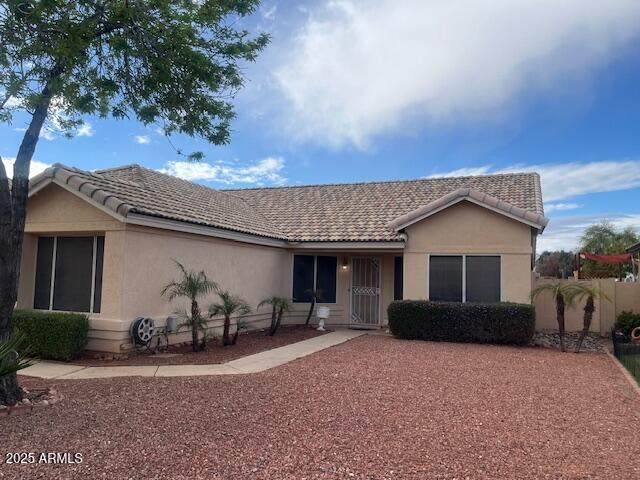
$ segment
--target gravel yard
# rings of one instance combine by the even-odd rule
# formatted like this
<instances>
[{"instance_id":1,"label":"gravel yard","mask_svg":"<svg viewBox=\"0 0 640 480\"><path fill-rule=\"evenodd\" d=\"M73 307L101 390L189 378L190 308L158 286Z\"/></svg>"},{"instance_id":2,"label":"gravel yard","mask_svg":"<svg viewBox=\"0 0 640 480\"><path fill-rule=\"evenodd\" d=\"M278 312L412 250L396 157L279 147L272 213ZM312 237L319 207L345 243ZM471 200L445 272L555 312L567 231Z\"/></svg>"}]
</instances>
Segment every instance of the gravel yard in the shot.
<instances>
[{"instance_id":1,"label":"gravel yard","mask_svg":"<svg viewBox=\"0 0 640 480\"><path fill-rule=\"evenodd\" d=\"M320 332L313 328L302 328L298 326L282 326L274 336L269 336L262 330L249 332L240 334L236 345L225 347L221 345L220 339L213 340L208 343L205 351L193 352L190 344L176 347L170 346L166 353L174 356L155 355L145 351L139 353L135 352L128 354L127 358L112 360L105 360L97 359L89 352L85 357L69 362L73 364L91 366L157 365L194 364L215 364L224 363L239 358L304 340L324 334L329 331Z\"/></svg>"},{"instance_id":2,"label":"gravel yard","mask_svg":"<svg viewBox=\"0 0 640 480\"><path fill-rule=\"evenodd\" d=\"M550 349L403 341L381 336L365 336L263 373L253 375L179 378L122 378L55 382L66 399L52 407L23 417L0 417L0 444L5 452L81 452L85 461L78 465L0 465L0 477L14 479L172 478L271 479L296 478L498 479L581 478L640 479L640 400L607 355L562 353ZM24 383L43 385L44 381L31 379Z\"/></svg>"}]
</instances>

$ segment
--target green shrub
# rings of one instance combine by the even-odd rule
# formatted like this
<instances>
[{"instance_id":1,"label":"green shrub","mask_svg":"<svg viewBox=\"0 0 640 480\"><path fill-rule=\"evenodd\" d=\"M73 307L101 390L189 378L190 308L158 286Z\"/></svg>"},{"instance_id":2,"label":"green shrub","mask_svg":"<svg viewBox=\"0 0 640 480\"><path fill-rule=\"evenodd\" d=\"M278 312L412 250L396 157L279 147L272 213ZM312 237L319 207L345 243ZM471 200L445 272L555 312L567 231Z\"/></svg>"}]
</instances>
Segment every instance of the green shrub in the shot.
<instances>
[{"instance_id":1,"label":"green shrub","mask_svg":"<svg viewBox=\"0 0 640 480\"><path fill-rule=\"evenodd\" d=\"M71 360L78 358L86 347L89 324L87 315L74 313L46 312L27 310L16 310L12 316L14 330L24 334L26 344L30 345L32 354L42 359Z\"/></svg>"},{"instance_id":2,"label":"green shrub","mask_svg":"<svg viewBox=\"0 0 640 480\"><path fill-rule=\"evenodd\" d=\"M502 303L480 303L436 302L406 300L393 302L388 309L389 326L393 335L399 338L440 341L527 345L531 342L535 325L535 311L533 306L528 304Z\"/></svg>"},{"instance_id":3,"label":"green shrub","mask_svg":"<svg viewBox=\"0 0 640 480\"><path fill-rule=\"evenodd\" d=\"M627 335L630 335L631 331L635 328L640 326L640 314L637 314L630 311L623 311L617 316L615 328L621 331Z\"/></svg>"}]
</instances>

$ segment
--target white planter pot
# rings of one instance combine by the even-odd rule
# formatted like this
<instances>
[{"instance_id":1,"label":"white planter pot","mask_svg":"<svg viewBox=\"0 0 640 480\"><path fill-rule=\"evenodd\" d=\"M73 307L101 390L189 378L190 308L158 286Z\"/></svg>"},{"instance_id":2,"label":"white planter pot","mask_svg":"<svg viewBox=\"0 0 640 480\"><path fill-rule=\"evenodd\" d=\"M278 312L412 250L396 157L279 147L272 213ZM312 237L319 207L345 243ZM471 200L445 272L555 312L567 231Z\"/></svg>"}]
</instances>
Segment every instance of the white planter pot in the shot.
<instances>
[{"instance_id":1,"label":"white planter pot","mask_svg":"<svg viewBox=\"0 0 640 480\"><path fill-rule=\"evenodd\" d=\"M328 319L330 315L330 311L329 307L324 306L320 306L317 310L316 315L318 317L319 321L317 330L322 331L324 331L325 319Z\"/></svg>"}]
</instances>

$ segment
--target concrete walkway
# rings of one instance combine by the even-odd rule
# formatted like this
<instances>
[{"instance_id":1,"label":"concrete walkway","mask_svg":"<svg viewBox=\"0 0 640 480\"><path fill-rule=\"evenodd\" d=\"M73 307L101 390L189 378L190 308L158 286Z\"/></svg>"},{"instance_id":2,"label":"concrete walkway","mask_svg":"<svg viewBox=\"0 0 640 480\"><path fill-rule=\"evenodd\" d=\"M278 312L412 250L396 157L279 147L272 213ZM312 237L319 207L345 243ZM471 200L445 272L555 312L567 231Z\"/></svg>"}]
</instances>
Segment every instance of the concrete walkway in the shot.
<instances>
[{"instance_id":1,"label":"concrete walkway","mask_svg":"<svg viewBox=\"0 0 640 480\"><path fill-rule=\"evenodd\" d=\"M361 330L338 330L327 334L240 358L221 364L142 366L120 366L88 367L63 363L41 361L19 372L20 375L50 379L80 379L107 378L127 376L162 377L217 375L258 373L287 363L294 360L342 343L367 333Z\"/></svg>"}]
</instances>

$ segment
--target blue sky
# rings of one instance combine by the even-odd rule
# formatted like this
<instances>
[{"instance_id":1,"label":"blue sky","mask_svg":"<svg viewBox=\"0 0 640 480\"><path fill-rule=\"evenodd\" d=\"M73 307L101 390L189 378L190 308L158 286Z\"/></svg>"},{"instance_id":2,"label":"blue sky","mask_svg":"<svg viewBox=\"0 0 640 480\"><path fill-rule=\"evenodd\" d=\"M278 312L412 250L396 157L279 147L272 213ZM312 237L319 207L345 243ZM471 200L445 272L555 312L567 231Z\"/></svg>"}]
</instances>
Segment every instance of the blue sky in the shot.
<instances>
[{"instance_id":1,"label":"blue sky","mask_svg":"<svg viewBox=\"0 0 640 480\"><path fill-rule=\"evenodd\" d=\"M560 3L551 0L450 2L427 0L359 0L321 1L265 1L259 12L242 22L247 29L270 32L274 40L255 65L246 65L247 85L236 100L238 114L230 146L213 147L200 140L177 137L172 141L186 151L202 150L207 156L201 164L185 164L157 129L132 122L89 118L71 141L61 137L53 128L46 132L37 147L34 170L56 162L91 170L136 162L217 188L418 178L428 176L534 170L541 172L546 211L552 222L540 240L541 248L573 248L586 225L603 219L640 229L640 2L625 0L566 0ZM25 118L18 115L12 125L0 125L0 153L10 164L21 138Z\"/></svg>"}]
</instances>

